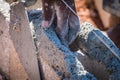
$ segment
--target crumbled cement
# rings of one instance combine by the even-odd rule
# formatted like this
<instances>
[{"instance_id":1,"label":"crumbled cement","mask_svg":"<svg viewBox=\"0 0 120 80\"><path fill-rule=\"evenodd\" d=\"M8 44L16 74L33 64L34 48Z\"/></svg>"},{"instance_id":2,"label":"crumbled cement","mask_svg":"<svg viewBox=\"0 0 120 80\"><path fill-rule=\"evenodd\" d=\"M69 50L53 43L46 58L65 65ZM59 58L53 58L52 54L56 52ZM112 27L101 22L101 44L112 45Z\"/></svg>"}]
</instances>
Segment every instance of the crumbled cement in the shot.
<instances>
[{"instance_id":1,"label":"crumbled cement","mask_svg":"<svg viewBox=\"0 0 120 80\"><path fill-rule=\"evenodd\" d=\"M80 49L81 49L83 53L85 53L91 58L98 61L99 62L103 63L106 67L106 70L112 75L108 78L111 80L120 80L120 58L119 60L120 56L120 51L109 38L106 37L100 32L101 31L96 29L93 27L94 26L88 23L84 23L81 27L81 32L79 34L78 39L77 37L76 42L78 42L78 44L77 44Z\"/></svg>"},{"instance_id":2,"label":"crumbled cement","mask_svg":"<svg viewBox=\"0 0 120 80\"><path fill-rule=\"evenodd\" d=\"M59 77L61 74L64 75L61 79L64 80L96 80L96 79L93 75L86 71L82 65L78 60L75 53L72 52L68 49L70 48L68 48L61 44L61 43L55 32L54 27L54 25L51 25L53 26L49 28L44 30L44 32L52 43L63 53L59 55L62 55L64 58L63 62L67 63L66 64L67 73L68 71L70 74L68 78L68 74L66 77L65 74L66 73L61 73L59 74L58 72ZM35 31L36 35L40 35L40 31L41 15L41 11L28 11L28 14L30 22L34 22L33 23L35 27ZM55 67L59 73L60 68L59 70L59 68L64 64L58 64L59 67L56 68L55 66L54 69ZM56 53L54 54L59 54L60 53ZM57 59L55 60L59 60L61 59ZM55 56L53 53L52 55ZM51 58L50 55L49 58ZM53 64L55 64L54 61ZM54 66L56 65L51 65ZM46 45L48 45L47 43ZM48 62L50 62L49 60ZM62 70L61 72L63 72Z\"/></svg>"}]
</instances>

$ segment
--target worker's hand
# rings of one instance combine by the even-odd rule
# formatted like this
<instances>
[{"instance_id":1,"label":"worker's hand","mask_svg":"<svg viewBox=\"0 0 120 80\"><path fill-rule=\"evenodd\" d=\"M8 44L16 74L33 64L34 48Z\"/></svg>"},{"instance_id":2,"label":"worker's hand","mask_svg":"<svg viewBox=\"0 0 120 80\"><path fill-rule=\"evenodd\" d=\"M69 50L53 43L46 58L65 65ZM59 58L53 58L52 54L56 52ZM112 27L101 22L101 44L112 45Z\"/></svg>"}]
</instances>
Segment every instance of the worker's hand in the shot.
<instances>
[{"instance_id":1,"label":"worker's hand","mask_svg":"<svg viewBox=\"0 0 120 80\"><path fill-rule=\"evenodd\" d=\"M47 21L43 20L41 23L41 27L44 28L48 28L49 26L49 21Z\"/></svg>"}]
</instances>

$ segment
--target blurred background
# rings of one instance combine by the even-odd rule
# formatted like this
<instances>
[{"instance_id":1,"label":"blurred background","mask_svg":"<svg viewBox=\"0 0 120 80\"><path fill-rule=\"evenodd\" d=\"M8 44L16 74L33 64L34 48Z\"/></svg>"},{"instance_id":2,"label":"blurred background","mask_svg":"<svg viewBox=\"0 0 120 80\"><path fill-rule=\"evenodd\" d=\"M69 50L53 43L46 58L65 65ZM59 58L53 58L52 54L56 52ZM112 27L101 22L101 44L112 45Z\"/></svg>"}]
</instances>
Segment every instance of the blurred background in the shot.
<instances>
[{"instance_id":1,"label":"blurred background","mask_svg":"<svg viewBox=\"0 0 120 80\"><path fill-rule=\"evenodd\" d=\"M82 23L86 21L91 23L97 28L98 28L107 34L107 37L108 35L111 39L117 46L118 47L120 48L120 0L75 0L75 2L77 10L78 16L79 14L80 22Z\"/></svg>"}]
</instances>

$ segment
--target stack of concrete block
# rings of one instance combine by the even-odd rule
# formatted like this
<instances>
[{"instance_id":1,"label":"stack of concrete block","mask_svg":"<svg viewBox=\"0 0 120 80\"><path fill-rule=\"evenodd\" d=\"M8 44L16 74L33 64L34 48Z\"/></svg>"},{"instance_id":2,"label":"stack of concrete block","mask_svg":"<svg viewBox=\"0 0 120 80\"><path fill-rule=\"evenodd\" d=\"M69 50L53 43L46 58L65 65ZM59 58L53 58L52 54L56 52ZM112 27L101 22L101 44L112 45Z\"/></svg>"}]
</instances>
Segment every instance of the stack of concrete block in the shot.
<instances>
[{"instance_id":1,"label":"stack of concrete block","mask_svg":"<svg viewBox=\"0 0 120 80\"><path fill-rule=\"evenodd\" d=\"M6 75L6 76L9 75L9 61L10 53L9 55L10 47L10 41L9 28L7 22L6 23L5 18L0 12L0 62L1 60L0 65L0 70L1 72L0 73L4 72ZM1 73L1 75L2 75L2 74Z\"/></svg>"}]
</instances>

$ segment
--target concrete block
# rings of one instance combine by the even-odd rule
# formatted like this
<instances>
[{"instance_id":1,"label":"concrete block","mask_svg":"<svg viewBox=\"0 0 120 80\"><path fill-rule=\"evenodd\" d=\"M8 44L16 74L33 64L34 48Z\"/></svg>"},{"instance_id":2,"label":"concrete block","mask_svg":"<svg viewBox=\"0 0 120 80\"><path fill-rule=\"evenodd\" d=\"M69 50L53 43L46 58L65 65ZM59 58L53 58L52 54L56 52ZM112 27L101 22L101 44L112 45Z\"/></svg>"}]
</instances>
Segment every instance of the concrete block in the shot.
<instances>
[{"instance_id":1,"label":"concrete block","mask_svg":"<svg viewBox=\"0 0 120 80\"><path fill-rule=\"evenodd\" d=\"M35 48L34 44L30 30L28 18L26 14L26 13L25 9L22 3L18 3L11 5L10 18L10 33L11 39L13 43L15 50L17 54L15 56L17 55L17 58L18 56L21 63L24 68L25 71L30 79L31 80L40 80L40 75L38 65L37 57ZM17 63L17 62L18 61L14 62ZM18 74L20 74L19 72Z\"/></svg>"},{"instance_id":2,"label":"concrete block","mask_svg":"<svg viewBox=\"0 0 120 80\"><path fill-rule=\"evenodd\" d=\"M1 43L0 48L0 62L1 60L0 65L0 73L2 77L2 79L13 80L22 80L20 79L24 80L29 79L25 71L23 66L21 64L18 56L16 52L13 44L10 38L9 31L9 26L7 22L5 17L0 13L0 26L3 26L1 27L0 28L0 45Z\"/></svg>"},{"instance_id":3,"label":"concrete block","mask_svg":"<svg viewBox=\"0 0 120 80\"><path fill-rule=\"evenodd\" d=\"M115 26L120 22L120 18L118 18L118 17L107 12L103 9L103 0L94 0L96 8L97 8L98 12L103 23L104 27L108 29Z\"/></svg>"},{"instance_id":4,"label":"concrete block","mask_svg":"<svg viewBox=\"0 0 120 80\"><path fill-rule=\"evenodd\" d=\"M92 25L88 23L84 23L81 27L81 31L78 36L76 40L74 41L78 43L76 44L82 52L89 56L90 58L99 62L105 65L106 69L109 73L110 75L109 79L112 80L120 80L120 76L119 78L120 74L120 51L111 40L103 35L100 31L100 30L95 29Z\"/></svg>"},{"instance_id":5,"label":"concrete block","mask_svg":"<svg viewBox=\"0 0 120 80\"><path fill-rule=\"evenodd\" d=\"M10 17L9 16L9 9L10 9L8 4L1 0L0 3L0 7L3 14L3 16L0 12L0 27L1 25L0 30L0 45L1 43L0 48L0 62L1 60L0 65L0 73L3 80L7 79L7 80L11 79L9 80L22 80L20 79L24 80L29 79L28 75L27 74L24 69L24 68L21 63L14 47L13 43L10 38L9 29L9 24L6 22L8 21Z\"/></svg>"},{"instance_id":6,"label":"concrete block","mask_svg":"<svg viewBox=\"0 0 120 80\"><path fill-rule=\"evenodd\" d=\"M9 73L10 79L11 80L31 80L26 71L24 67L19 58L19 56L17 52L16 53L16 49L12 41L10 43L10 48L9 55L10 53L9 64L9 71L10 75Z\"/></svg>"},{"instance_id":7,"label":"concrete block","mask_svg":"<svg viewBox=\"0 0 120 80\"><path fill-rule=\"evenodd\" d=\"M10 42L9 29L8 23L7 23L5 18L1 12L0 13L0 27L1 25L0 30L0 70L3 70L2 71L2 72L0 71L2 74L3 71L6 75L7 77L9 74L9 54L10 56L9 52L10 48L8 47L10 47L9 42Z\"/></svg>"}]
</instances>

